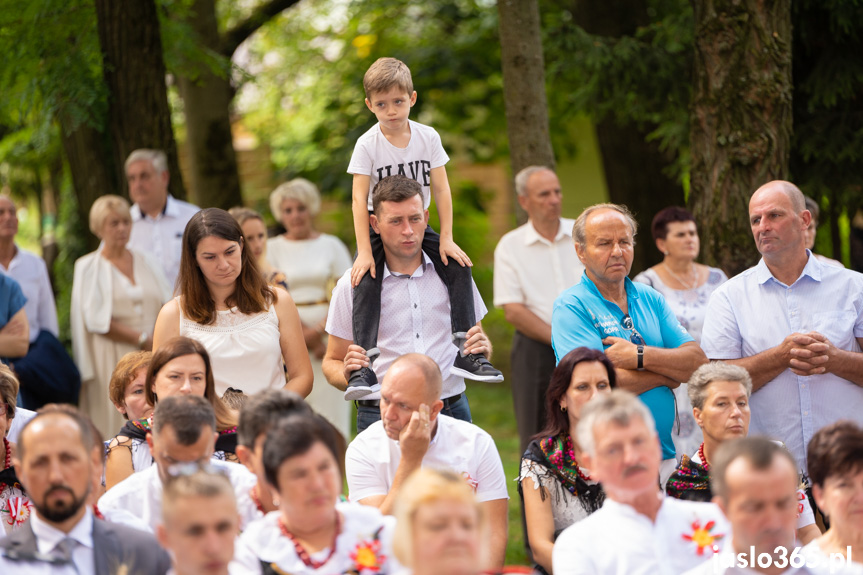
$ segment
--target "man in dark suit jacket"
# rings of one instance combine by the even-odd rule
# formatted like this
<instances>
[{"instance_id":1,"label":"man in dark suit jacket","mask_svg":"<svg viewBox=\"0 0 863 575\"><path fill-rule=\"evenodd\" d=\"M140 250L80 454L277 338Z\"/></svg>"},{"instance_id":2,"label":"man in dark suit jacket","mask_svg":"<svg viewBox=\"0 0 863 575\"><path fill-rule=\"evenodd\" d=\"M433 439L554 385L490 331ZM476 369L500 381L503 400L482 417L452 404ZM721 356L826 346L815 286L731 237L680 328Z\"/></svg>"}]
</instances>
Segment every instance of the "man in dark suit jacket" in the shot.
<instances>
[{"instance_id":1,"label":"man in dark suit jacket","mask_svg":"<svg viewBox=\"0 0 863 575\"><path fill-rule=\"evenodd\" d=\"M170 567L170 559L152 535L95 518L88 504L95 474L101 471L100 450L90 449L93 444L92 429L86 417L76 411L71 411L40 413L26 425L19 436L18 452L14 460L17 474L28 493L35 511L28 521L9 536L0 540L0 573L60 575L164 575Z\"/></svg>"}]
</instances>

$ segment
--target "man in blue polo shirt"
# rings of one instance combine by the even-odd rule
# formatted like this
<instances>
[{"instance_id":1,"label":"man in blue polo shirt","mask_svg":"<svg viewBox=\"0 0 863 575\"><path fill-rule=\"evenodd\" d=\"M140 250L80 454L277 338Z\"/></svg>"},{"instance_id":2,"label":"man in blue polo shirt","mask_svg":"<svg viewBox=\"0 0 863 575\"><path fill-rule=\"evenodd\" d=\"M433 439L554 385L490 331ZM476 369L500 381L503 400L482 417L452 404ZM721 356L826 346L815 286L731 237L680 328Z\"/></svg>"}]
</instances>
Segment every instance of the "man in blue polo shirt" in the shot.
<instances>
[{"instance_id":1,"label":"man in blue polo shirt","mask_svg":"<svg viewBox=\"0 0 863 575\"><path fill-rule=\"evenodd\" d=\"M634 236L637 230L636 222L626 207L613 204L598 204L585 209L573 225L573 236L577 256L585 267L581 282L567 290L555 301L552 319L552 344L558 361L571 350L582 346L604 351L616 367L618 386L638 395L654 416L664 458L659 474L663 484L676 466L675 453L671 433L675 415L674 398L671 390L687 380L696 369L707 361L705 354L680 324L662 296L651 287L630 281L628 277L633 261Z\"/></svg>"}]
</instances>

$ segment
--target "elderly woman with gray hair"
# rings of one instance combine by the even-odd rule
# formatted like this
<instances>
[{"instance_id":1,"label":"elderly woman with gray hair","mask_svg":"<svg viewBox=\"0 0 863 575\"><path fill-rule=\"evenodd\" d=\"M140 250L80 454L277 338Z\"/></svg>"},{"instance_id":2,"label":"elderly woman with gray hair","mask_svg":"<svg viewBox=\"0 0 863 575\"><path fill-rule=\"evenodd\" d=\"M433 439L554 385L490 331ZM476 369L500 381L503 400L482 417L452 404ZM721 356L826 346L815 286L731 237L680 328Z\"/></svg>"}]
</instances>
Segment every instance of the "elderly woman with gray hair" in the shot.
<instances>
[{"instance_id":1,"label":"elderly woman with gray hair","mask_svg":"<svg viewBox=\"0 0 863 575\"><path fill-rule=\"evenodd\" d=\"M305 399L318 412L334 424L345 437L350 437L350 404L344 401L343 393L329 385L322 372L321 363L326 348L324 331L331 293L337 279L352 265L348 248L335 236L318 232L314 225L314 218L320 211L321 199L317 187L307 179L297 178L277 187L270 195L270 207L274 217L284 226L286 232L267 241L266 257L272 267L284 273L303 325L303 332L314 372L313 392Z\"/></svg>"},{"instance_id":2,"label":"elderly woman with gray hair","mask_svg":"<svg viewBox=\"0 0 863 575\"><path fill-rule=\"evenodd\" d=\"M710 483L710 460L724 441L747 436L750 422L750 410L749 401L752 391L752 381L747 369L719 361L704 364L694 372L688 383L688 393L695 421L703 432L703 441L697 451L690 456L684 454L680 463L666 484L667 495L680 499L695 501L711 501L713 495ZM798 492L798 514L797 537L804 544L818 536L820 532L814 521L814 515L804 492L801 488Z\"/></svg>"}]
</instances>

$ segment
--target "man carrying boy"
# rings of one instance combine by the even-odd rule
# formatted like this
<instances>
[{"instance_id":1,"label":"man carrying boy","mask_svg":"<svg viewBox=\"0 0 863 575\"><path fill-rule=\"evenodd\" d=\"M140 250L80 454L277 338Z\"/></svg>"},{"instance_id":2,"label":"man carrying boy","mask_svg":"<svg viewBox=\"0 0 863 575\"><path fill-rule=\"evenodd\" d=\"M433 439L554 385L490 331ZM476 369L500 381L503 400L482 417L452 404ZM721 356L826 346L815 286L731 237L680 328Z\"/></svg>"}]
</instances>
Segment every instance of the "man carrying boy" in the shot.
<instances>
[{"instance_id":1,"label":"man carrying boy","mask_svg":"<svg viewBox=\"0 0 863 575\"><path fill-rule=\"evenodd\" d=\"M422 247L448 289L453 342L459 347L451 370L458 376L480 381L500 382L504 376L483 357L466 352L467 332L475 322L470 259L453 241L452 222L452 198L445 168L448 157L435 130L409 119L410 108L417 102L410 72L405 63L393 58L381 58L372 65L364 76L365 103L379 121L357 141L348 170L353 176L352 206L357 244L357 256L350 274L350 282L353 289L353 342L365 350L370 365L352 372L345 394L345 400L358 400L381 389L370 363L380 354L377 344L381 307L381 282L383 275L384 253L380 235L370 227L370 215L373 210L372 193L378 181L388 176L402 175L417 181L422 187L422 209L429 209L432 190L437 203L441 230L440 236L430 228L426 229ZM460 265L448 265L451 257Z\"/></svg>"},{"instance_id":2,"label":"man carrying boy","mask_svg":"<svg viewBox=\"0 0 863 575\"><path fill-rule=\"evenodd\" d=\"M377 380L382 380L390 365L400 356L410 353L419 353L430 356L442 372L443 382L440 398L443 402L442 413L469 422L471 418L463 378L456 373L450 360L457 350L450 336L449 303L446 287L431 260L421 249L429 215L423 208L420 183L409 178L397 175L384 178L375 188L372 224L381 237L385 253L385 265L381 266L381 304L380 357L372 368L366 349L351 343L353 307L350 270L339 280L334 290L327 320L328 346L322 365L324 374L331 385L344 391L352 373L363 368L373 369ZM491 344L482 330L479 321L487 311L472 280L470 290L465 296L472 297L476 314L464 345L466 353L485 358L491 355ZM357 428L360 432L380 418L380 393L376 392L357 401Z\"/></svg>"}]
</instances>

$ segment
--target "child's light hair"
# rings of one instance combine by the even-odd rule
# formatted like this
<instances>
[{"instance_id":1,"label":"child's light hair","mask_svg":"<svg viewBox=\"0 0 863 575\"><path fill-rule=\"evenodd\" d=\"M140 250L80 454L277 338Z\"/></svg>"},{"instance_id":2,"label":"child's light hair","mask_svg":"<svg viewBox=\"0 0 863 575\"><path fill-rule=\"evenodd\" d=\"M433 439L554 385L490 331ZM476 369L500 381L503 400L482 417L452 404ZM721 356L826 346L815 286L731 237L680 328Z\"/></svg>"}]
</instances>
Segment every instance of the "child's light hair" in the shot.
<instances>
[{"instance_id":1,"label":"child's light hair","mask_svg":"<svg viewBox=\"0 0 863 575\"><path fill-rule=\"evenodd\" d=\"M388 91L394 87L398 87L410 96L414 90L410 71L406 64L397 59L389 57L383 57L374 62L364 75L363 84L366 97L370 99L374 94Z\"/></svg>"},{"instance_id":2,"label":"child's light hair","mask_svg":"<svg viewBox=\"0 0 863 575\"><path fill-rule=\"evenodd\" d=\"M165 518L173 508L177 501L191 497L215 498L221 496L226 496L235 502L235 495L229 478L225 475L214 470L197 469L188 473L170 477L163 487L162 503L163 513L163 523Z\"/></svg>"},{"instance_id":3,"label":"child's light hair","mask_svg":"<svg viewBox=\"0 0 863 575\"><path fill-rule=\"evenodd\" d=\"M473 490L464 478L452 471L427 468L421 468L412 474L402 487L395 505L395 515L398 527L393 538L393 550L396 557L402 565L413 569L413 557L414 519L419 508L423 505L443 500L454 500L476 509L478 515L480 536L484 535L486 520L482 505L477 501Z\"/></svg>"}]
</instances>

